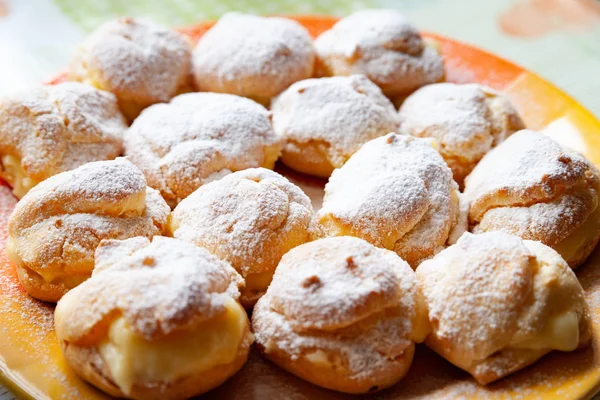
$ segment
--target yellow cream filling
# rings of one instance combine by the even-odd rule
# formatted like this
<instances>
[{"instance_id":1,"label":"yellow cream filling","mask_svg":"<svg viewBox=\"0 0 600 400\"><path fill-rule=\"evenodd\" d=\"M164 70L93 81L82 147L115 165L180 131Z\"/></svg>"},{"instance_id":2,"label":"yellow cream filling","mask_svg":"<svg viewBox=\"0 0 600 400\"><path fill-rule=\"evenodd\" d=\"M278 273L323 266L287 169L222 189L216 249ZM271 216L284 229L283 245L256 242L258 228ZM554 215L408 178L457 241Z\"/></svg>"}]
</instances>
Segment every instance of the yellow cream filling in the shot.
<instances>
[{"instance_id":1,"label":"yellow cream filling","mask_svg":"<svg viewBox=\"0 0 600 400\"><path fill-rule=\"evenodd\" d=\"M600 206L597 206L595 210L591 213L583 224L575 230L560 243L553 248L567 261L578 259L578 253L584 249L587 241L592 237L596 236L600 228Z\"/></svg>"},{"instance_id":2,"label":"yellow cream filling","mask_svg":"<svg viewBox=\"0 0 600 400\"><path fill-rule=\"evenodd\" d=\"M258 273L250 274L245 277L245 291L263 291L267 289L271 282L273 277L273 272L266 272L262 273Z\"/></svg>"},{"instance_id":3,"label":"yellow cream filling","mask_svg":"<svg viewBox=\"0 0 600 400\"><path fill-rule=\"evenodd\" d=\"M558 315L549 320L541 334L536 337L510 346L515 348L536 350L551 349L562 351L573 351L579 346L579 319L577 313L573 311L569 311Z\"/></svg>"},{"instance_id":4,"label":"yellow cream filling","mask_svg":"<svg viewBox=\"0 0 600 400\"><path fill-rule=\"evenodd\" d=\"M21 198L32 188L38 184L39 182L27 176L26 172L22 167L20 158L10 155L3 155L0 159L2 166L0 169L0 177L6 181L13 189L14 196Z\"/></svg>"},{"instance_id":5,"label":"yellow cream filling","mask_svg":"<svg viewBox=\"0 0 600 400\"><path fill-rule=\"evenodd\" d=\"M133 384L148 384L160 382L172 382L182 377L200 373L216 366L233 362L237 355L239 346L243 339L248 320L245 310L235 301L231 299L226 302L226 311L221 315L204 323L192 331L175 333L156 340L148 340L134 332L123 317L117 318L110 326L107 339L99 344L98 349L115 382L125 394L130 394Z\"/></svg>"}]
</instances>

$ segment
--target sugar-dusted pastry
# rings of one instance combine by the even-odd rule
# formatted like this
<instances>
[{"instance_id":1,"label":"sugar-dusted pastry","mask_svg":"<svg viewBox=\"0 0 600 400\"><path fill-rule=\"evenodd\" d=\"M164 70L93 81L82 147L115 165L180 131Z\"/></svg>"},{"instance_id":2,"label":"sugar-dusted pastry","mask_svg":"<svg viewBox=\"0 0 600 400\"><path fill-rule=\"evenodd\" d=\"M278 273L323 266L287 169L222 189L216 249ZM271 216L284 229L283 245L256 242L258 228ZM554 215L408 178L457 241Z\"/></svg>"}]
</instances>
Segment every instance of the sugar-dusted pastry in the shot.
<instances>
[{"instance_id":1,"label":"sugar-dusted pastry","mask_svg":"<svg viewBox=\"0 0 600 400\"><path fill-rule=\"evenodd\" d=\"M467 371L481 384L493 382L533 363L545 354L553 350L572 351L587 344L591 336L591 323L582 288L573 272L557 252L539 242L525 240L500 232L490 232L478 235L465 234L456 243L420 265L417 270L419 284L426 299L432 331L426 339L426 344L453 364Z\"/></svg>"},{"instance_id":2,"label":"sugar-dusted pastry","mask_svg":"<svg viewBox=\"0 0 600 400\"><path fill-rule=\"evenodd\" d=\"M280 141L272 128L269 112L262 106L249 99L233 95L212 93L190 93L175 97L169 104L159 104L151 106L137 118L125 135L125 152L129 159L144 172L149 186L159 190L168 203L173 207L203 184L231 172L256 167L272 168L280 153Z\"/></svg>"},{"instance_id":3,"label":"sugar-dusted pastry","mask_svg":"<svg viewBox=\"0 0 600 400\"><path fill-rule=\"evenodd\" d=\"M600 237L600 208L597 203L600 190L599 170L581 155L560 145L548 137L530 130L523 130L514 134L484 157L465 181L465 195L471 203L469 218L474 233L499 230L530 240L537 240L555 249L574 268L582 264L593 250Z\"/></svg>"},{"instance_id":4,"label":"sugar-dusted pastry","mask_svg":"<svg viewBox=\"0 0 600 400\"><path fill-rule=\"evenodd\" d=\"M466 227L466 212L461 222L460 201L458 187L452 178L452 173L440 155L428 140L391 133L367 143L347 161L343 167L334 171L325 188L323 206L316 216L327 236L357 236L377 246L394 251L414 268L424 259L432 256L447 245L450 236L457 238Z\"/></svg>"},{"instance_id":5,"label":"sugar-dusted pastry","mask_svg":"<svg viewBox=\"0 0 600 400\"><path fill-rule=\"evenodd\" d=\"M221 179L202 186L179 204L173 211L169 220L169 227L173 236L205 248L217 256L229 262L244 277L246 284L242 290L241 301L249 309L263 295L282 256L291 249L312 239L316 233L312 223L313 210L310 200L299 188L277 173L263 168L235 172Z\"/></svg>"},{"instance_id":6,"label":"sugar-dusted pastry","mask_svg":"<svg viewBox=\"0 0 600 400\"><path fill-rule=\"evenodd\" d=\"M281 367L296 375L317 385L347 393L360 393L373 392L393 385L405 375L411 364L416 342L423 341L429 330L426 307L418 287L416 277L410 266L393 252L375 247L363 240L351 237L325 238L299 246L289 252L282 258L267 292L256 304L252 318L252 324L257 344L265 356Z\"/></svg>"},{"instance_id":7,"label":"sugar-dusted pastry","mask_svg":"<svg viewBox=\"0 0 600 400\"><path fill-rule=\"evenodd\" d=\"M229 264L212 255L206 250L178 240L157 236L151 241L143 236L124 240L103 240L97 250L93 277L64 296L57 305L55 312L55 327L62 351L67 361L81 377L110 395L135 399L184 399L203 393L219 385L239 370L246 361L253 338L247 314L237 300L243 280Z\"/></svg>"},{"instance_id":8,"label":"sugar-dusted pastry","mask_svg":"<svg viewBox=\"0 0 600 400\"><path fill-rule=\"evenodd\" d=\"M424 85L444 80L444 70L443 59L434 43L423 39L415 26L410 23L402 14L391 10L360 10L340 20L329 30L321 34L315 41L315 47L317 54L317 74L325 76L363 74L378 85L387 96L394 98L404 96Z\"/></svg>"},{"instance_id":9,"label":"sugar-dusted pastry","mask_svg":"<svg viewBox=\"0 0 600 400\"><path fill-rule=\"evenodd\" d=\"M126 128L126 123L117 106L116 98L110 93L98 90L79 83L64 83L53 86L44 86L31 90L0 98L0 178L4 179L13 189L13 193L20 198L37 184L55 174L76 168L88 162L102 160L113 159L121 154L123 134Z\"/></svg>"},{"instance_id":10,"label":"sugar-dusted pastry","mask_svg":"<svg viewBox=\"0 0 600 400\"><path fill-rule=\"evenodd\" d=\"M200 39L193 53L193 72L197 88L201 91L207 91L234 94L251 98L266 105L271 98L284 90L294 82L312 77L313 73L315 54L312 40L307 30L297 22L286 18L274 17L264 17L238 13L227 13Z\"/></svg>"},{"instance_id":11,"label":"sugar-dusted pastry","mask_svg":"<svg viewBox=\"0 0 600 400\"><path fill-rule=\"evenodd\" d=\"M117 96L122 111L129 120L133 120L145 107L158 102L166 102L182 88L189 85L191 69L191 41L183 35L143 19L134 19L125 17L106 22L95 30L77 49L70 66L69 75L71 79L83 82L98 88L112 92Z\"/></svg>"},{"instance_id":12,"label":"sugar-dusted pastry","mask_svg":"<svg viewBox=\"0 0 600 400\"><path fill-rule=\"evenodd\" d=\"M329 177L334 169L342 166L352 154L356 152L367 141L397 130L397 116L394 106L382 93L380 89L363 75L354 75L347 77L337 77L303 80L294 84L275 99L272 104L273 124L276 133L282 138L283 144L282 161L291 168L307 174L323 177Z\"/></svg>"},{"instance_id":13,"label":"sugar-dusted pastry","mask_svg":"<svg viewBox=\"0 0 600 400\"><path fill-rule=\"evenodd\" d=\"M479 84L464 84L440 83L424 86L409 96L402 104L399 115L402 132L415 136L433 138L437 143L440 152L452 170L455 180L462 187L464 179L487 152L515 132L524 128L524 124L511 102L497 91Z\"/></svg>"},{"instance_id":14,"label":"sugar-dusted pastry","mask_svg":"<svg viewBox=\"0 0 600 400\"><path fill-rule=\"evenodd\" d=\"M167 219L170 209L157 191L147 187L143 174L132 164L123 157L115 160L89 163L71 171L61 173L45 180L29 191L15 207L8 221L7 255L15 265L20 282L31 296L44 301L56 302L69 290L89 278L94 266L94 252L102 239L123 239L136 236L150 237L161 234L166 227Z\"/></svg>"}]
</instances>

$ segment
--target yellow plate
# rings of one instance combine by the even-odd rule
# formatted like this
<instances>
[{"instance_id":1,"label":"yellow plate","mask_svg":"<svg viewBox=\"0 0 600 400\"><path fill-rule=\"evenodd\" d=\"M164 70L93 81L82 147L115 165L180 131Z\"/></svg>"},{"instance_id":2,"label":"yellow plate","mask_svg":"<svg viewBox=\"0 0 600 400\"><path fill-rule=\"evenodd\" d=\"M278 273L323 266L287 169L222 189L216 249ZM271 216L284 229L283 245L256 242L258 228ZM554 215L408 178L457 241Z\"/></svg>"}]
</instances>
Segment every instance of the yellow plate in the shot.
<instances>
[{"instance_id":1,"label":"yellow plate","mask_svg":"<svg viewBox=\"0 0 600 400\"><path fill-rule=\"evenodd\" d=\"M413 366L407 376L393 388L372 396L379 399L484 398L554 399L558 398L587 399L600 389L600 359L598 355L600 331L600 250L593 254L588 262L577 271L591 309L594 327L594 342L587 350L570 353L551 353L532 366L509 377L486 387L479 386L464 372L456 368L423 346L418 346ZM4 383L21 396L45 399L104 399L109 398L78 378L68 367L61 356L53 328L53 306L29 298L17 282L14 268L9 264L3 246L0 252L0 373ZM516 105L530 128L543 131L561 143L577 149L600 167L600 122L571 98L536 75L497 57L475 48L437 35L427 34L440 42L446 61L448 80L454 82L479 82L504 91ZM223 385L207 395L208 398L249 399L304 399L327 398L341 399L350 397L313 386L279 369L253 351L250 360L239 373ZM281 167L280 171L302 187L319 208L324 181L300 175ZM0 243L4 243L6 236L6 220L16 202L6 185L0 185ZM293 18L305 25L314 36L327 29L335 22L335 18L301 16ZM180 30L197 40L210 26L210 22ZM51 81L55 83L64 80L64 75L60 75Z\"/></svg>"}]
</instances>

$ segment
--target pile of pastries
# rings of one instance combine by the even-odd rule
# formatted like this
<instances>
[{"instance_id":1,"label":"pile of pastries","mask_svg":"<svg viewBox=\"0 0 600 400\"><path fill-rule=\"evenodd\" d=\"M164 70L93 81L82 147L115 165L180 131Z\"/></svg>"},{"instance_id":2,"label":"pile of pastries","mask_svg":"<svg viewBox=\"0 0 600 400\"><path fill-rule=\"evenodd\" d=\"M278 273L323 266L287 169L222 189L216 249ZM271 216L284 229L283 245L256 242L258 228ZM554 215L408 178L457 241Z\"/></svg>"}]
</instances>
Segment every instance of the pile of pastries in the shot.
<instances>
[{"instance_id":1,"label":"pile of pastries","mask_svg":"<svg viewBox=\"0 0 600 400\"><path fill-rule=\"evenodd\" d=\"M65 359L82 378L110 395L135 399L178 399L199 395L223 383L245 364L252 344L280 367L316 385L347 393L371 393L395 385L410 368L417 343L423 343L485 385L525 367L551 351L572 351L587 345L591 335L590 318L582 288L573 270L583 263L600 239L599 170L581 155L526 127L514 106L503 94L483 85L444 83L444 54L397 11L365 10L347 16L314 40L304 27L291 19L228 13L195 44L187 37L144 20L124 18L102 24L78 49L69 70L69 82L41 87L0 100L0 175L20 199L9 220L6 250L27 293L40 300L56 303L55 328ZM327 179L322 208L315 211L307 194L273 169L278 160L297 172Z\"/></svg>"}]
</instances>

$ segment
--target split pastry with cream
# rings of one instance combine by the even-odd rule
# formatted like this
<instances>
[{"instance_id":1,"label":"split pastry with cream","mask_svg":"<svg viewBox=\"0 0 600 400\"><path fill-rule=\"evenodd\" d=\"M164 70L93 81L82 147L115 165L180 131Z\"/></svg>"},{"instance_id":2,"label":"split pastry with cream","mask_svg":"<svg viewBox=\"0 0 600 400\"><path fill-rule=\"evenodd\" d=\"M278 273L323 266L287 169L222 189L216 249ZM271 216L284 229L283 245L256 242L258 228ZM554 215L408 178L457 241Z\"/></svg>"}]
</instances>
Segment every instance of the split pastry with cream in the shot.
<instances>
[{"instance_id":1,"label":"split pastry with cream","mask_svg":"<svg viewBox=\"0 0 600 400\"><path fill-rule=\"evenodd\" d=\"M15 265L20 282L31 296L44 301L56 302L68 291L89 278L94 266L94 252L102 239L122 239L138 236L152 237L164 233L170 209L157 190L147 188L143 173L123 157L115 160L89 163L76 169L53 176L34 187L17 204L9 218L6 246L7 255Z\"/></svg>"},{"instance_id":2,"label":"split pastry with cream","mask_svg":"<svg viewBox=\"0 0 600 400\"><path fill-rule=\"evenodd\" d=\"M492 88L477 84L439 83L425 86L413 93L403 102L399 111L399 115L402 132L418 137L427 137L435 140L442 156L452 170L455 181L462 187L464 179L487 152L515 132L525 128L523 121L510 101Z\"/></svg>"},{"instance_id":3,"label":"split pastry with cream","mask_svg":"<svg viewBox=\"0 0 600 400\"><path fill-rule=\"evenodd\" d=\"M291 168L304 173L321 177L329 177L334 169L342 166L352 154L368 141L398 129L396 110L393 105L382 93L380 89L363 75L353 75L348 77L337 77L303 80L294 84L272 101L273 125L275 131L283 141L282 161Z\"/></svg>"},{"instance_id":4,"label":"split pastry with cream","mask_svg":"<svg viewBox=\"0 0 600 400\"><path fill-rule=\"evenodd\" d=\"M288 371L314 384L345 393L364 393L377 391L393 385L405 375L411 365L416 343L423 341L429 330L427 310L417 284L416 277L410 266L393 252L378 248L360 239L349 236L322 239L296 247L283 257L274 275L273 280L266 293L256 304L252 317L252 324L258 346L267 358Z\"/></svg>"},{"instance_id":5,"label":"split pastry with cream","mask_svg":"<svg viewBox=\"0 0 600 400\"><path fill-rule=\"evenodd\" d=\"M323 205L316 218L327 236L357 236L377 246L394 251L414 268L423 260L432 256L467 229L466 213L461 213L461 199L457 185L453 180L451 171L429 140L391 133L366 143L347 162L343 167L334 171L325 188Z\"/></svg>"},{"instance_id":6,"label":"split pastry with cream","mask_svg":"<svg viewBox=\"0 0 600 400\"><path fill-rule=\"evenodd\" d=\"M157 104L150 107L137 118L125 135L125 153L132 162L144 172L149 186L159 190L168 203L173 207L203 184L235 171L256 167L272 168L280 154L280 142L272 127L269 112L262 106L249 99L233 95L213 93L189 93L175 97L169 104Z\"/></svg>"},{"instance_id":7,"label":"split pastry with cream","mask_svg":"<svg viewBox=\"0 0 600 400\"><path fill-rule=\"evenodd\" d=\"M162 27L144 19L134 19L125 17L106 22L89 35L76 51L69 69L69 78L114 93L125 116L131 121L146 107L152 104L167 101L185 87L190 86L191 60L192 43L188 38L176 32Z\"/></svg>"},{"instance_id":8,"label":"split pastry with cream","mask_svg":"<svg viewBox=\"0 0 600 400\"><path fill-rule=\"evenodd\" d=\"M429 319L432 331L427 337L426 344L447 360L470 373L481 384L488 384L527 366L553 350L572 351L586 345L591 337L591 322L582 288L573 272L557 252L539 242L526 240L500 232L489 232L478 235L465 234L456 243L420 265L417 270L417 276L429 310Z\"/></svg>"},{"instance_id":9,"label":"split pastry with cream","mask_svg":"<svg viewBox=\"0 0 600 400\"><path fill-rule=\"evenodd\" d=\"M201 187L178 205L173 211L169 220L169 227L173 236L205 248L217 256L229 262L244 278L246 283L241 295L241 303L249 309L262 296L269 285L276 267L283 255L293 248L311 240L316 233L312 224L313 210L310 200L299 188L277 173L262 168L239 171Z\"/></svg>"},{"instance_id":10,"label":"split pastry with cream","mask_svg":"<svg viewBox=\"0 0 600 400\"><path fill-rule=\"evenodd\" d=\"M88 162L113 159L122 153L122 139L127 126L124 118L120 112L113 94L78 83L64 83L53 86L45 86L0 98L0 177L12 187L14 195L21 198L35 185L53 175L76 168Z\"/></svg>"},{"instance_id":11,"label":"split pastry with cream","mask_svg":"<svg viewBox=\"0 0 600 400\"><path fill-rule=\"evenodd\" d=\"M600 237L600 208L597 203L600 187L599 171L592 163L579 154L562 146L543 134L528 130L523 130L514 134L486 155L465 180L465 195L470 201L471 205L469 217L473 232L477 233L498 230L530 240L537 240L553 248L574 268L582 264L593 250Z\"/></svg>"},{"instance_id":12,"label":"split pastry with cream","mask_svg":"<svg viewBox=\"0 0 600 400\"><path fill-rule=\"evenodd\" d=\"M243 280L229 264L212 255L206 250L178 240L156 236L152 242L143 236L124 240L104 240L96 250L94 276L64 296L57 305L55 312L55 327L63 355L78 375L110 395L135 399L184 399L201 394L219 385L239 370L247 360L249 349L253 339L247 314L237 300Z\"/></svg>"}]
</instances>

